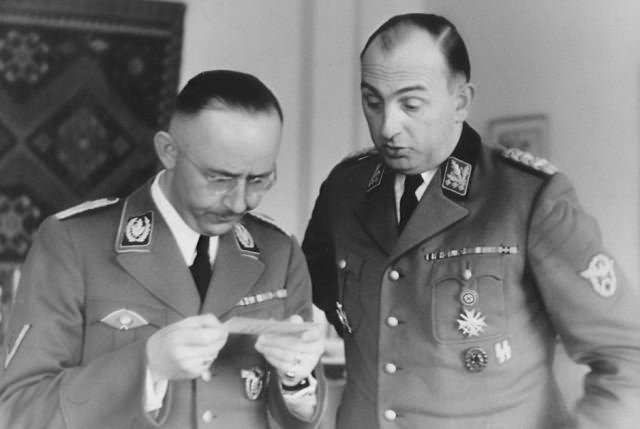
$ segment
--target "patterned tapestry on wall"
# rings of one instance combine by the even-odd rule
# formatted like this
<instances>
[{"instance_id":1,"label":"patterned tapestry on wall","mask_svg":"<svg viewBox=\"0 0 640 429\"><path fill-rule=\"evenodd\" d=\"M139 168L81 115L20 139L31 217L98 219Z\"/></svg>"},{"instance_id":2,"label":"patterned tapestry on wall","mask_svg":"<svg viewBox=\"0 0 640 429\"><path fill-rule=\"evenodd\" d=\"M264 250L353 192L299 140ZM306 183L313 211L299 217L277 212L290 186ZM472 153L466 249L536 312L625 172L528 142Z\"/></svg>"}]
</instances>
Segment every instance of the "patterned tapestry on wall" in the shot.
<instances>
[{"instance_id":1,"label":"patterned tapestry on wall","mask_svg":"<svg viewBox=\"0 0 640 429\"><path fill-rule=\"evenodd\" d=\"M152 175L157 166L151 139L154 133L167 125L171 107L178 86L184 10L184 4L159 1L125 0L1 0L0 5L0 283L6 276L1 272L23 261L39 223L48 215L85 200L127 194ZM6 289L1 303L8 298Z\"/></svg>"}]
</instances>

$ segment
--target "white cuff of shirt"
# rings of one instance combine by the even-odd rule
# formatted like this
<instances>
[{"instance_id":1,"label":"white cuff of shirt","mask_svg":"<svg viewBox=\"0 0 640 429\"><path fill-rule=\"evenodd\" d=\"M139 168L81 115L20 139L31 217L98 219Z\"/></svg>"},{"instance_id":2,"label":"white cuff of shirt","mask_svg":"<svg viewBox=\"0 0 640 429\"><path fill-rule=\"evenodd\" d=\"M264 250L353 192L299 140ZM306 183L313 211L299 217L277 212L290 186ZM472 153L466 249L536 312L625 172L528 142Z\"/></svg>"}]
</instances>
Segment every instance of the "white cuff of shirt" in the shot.
<instances>
[{"instance_id":1,"label":"white cuff of shirt","mask_svg":"<svg viewBox=\"0 0 640 429\"><path fill-rule=\"evenodd\" d=\"M163 401L168 387L168 380L164 380L154 383L151 372L148 366L146 367L145 382L145 391L144 408L145 412L150 413L161 409L163 405Z\"/></svg>"}]
</instances>

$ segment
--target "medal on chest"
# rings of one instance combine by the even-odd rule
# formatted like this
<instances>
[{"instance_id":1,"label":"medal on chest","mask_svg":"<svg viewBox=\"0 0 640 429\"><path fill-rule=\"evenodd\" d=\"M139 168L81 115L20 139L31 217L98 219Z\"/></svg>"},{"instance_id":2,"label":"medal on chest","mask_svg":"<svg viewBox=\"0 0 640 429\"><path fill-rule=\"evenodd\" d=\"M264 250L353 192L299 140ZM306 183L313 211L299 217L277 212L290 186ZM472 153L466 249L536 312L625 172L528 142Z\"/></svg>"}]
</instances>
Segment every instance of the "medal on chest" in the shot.
<instances>
[{"instance_id":1,"label":"medal on chest","mask_svg":"<svg viewBox=\"0 0 640 429\"><path fill-rule=\"evenodd\" d=\"M462 311L457 319L458 329L464 336L469 338L474 337L479 337L487 326L485 318L479 310L478 307L479 295L476 289L473 279L473 274L469 268L463 269L462 278L466 283L460 294L460 302L462 305Z\"/></svg>"},{"instance_id":2,"label":"medal on chest","mask_svg":"<svg viewBox=\"0 0 640 429\"><path fill-rule=\"evenodd\" d=\"M241 370L241 376L245 381L245 396L250 400L255 401L259 399L263 392L266 384L265 379L266 378L265 373L263 370L257 367L254 367L249 370Z\"/></svg>"}]
</instances>

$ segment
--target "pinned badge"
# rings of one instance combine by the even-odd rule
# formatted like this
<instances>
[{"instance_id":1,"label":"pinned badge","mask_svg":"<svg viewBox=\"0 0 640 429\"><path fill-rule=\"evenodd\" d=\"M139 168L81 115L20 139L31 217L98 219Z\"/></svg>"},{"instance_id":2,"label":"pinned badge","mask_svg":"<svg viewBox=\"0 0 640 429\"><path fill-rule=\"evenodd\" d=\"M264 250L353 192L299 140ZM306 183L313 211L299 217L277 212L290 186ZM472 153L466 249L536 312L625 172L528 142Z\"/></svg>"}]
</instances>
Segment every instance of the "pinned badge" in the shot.
<instances>
[{"instance_id":1,"label":"pinned badge","mask_svg":"<svg viewBox=\"0 0 640 429\"><path fill-rule=\"evenodd\" d=\"M466 368L471 372L480 372L484 370L488 364L488 355L483 349L478 347L468 349L465 353L464 358Z\"/></svg>"},{"instance_id":2,"label":"pinned badge","mask_svg":"<svg viewBox=\"0 0 640 429\"><path fill-rule=\"evenodd\" d=\"M494 346L496 356L496 360L497 360L499 364L503 364L510 360L512 355L510 344L508 339L503 340L503 341L495 343Z\"/></svg>"},{"instance_id":3,"label":"pinned badge","mask_svg":"<svg viewBox=\"0 0 640 429\"><path fill-rule=\"evenodd\" d=\"M337 315L341 324L342 324L343 328L346 332L350 334L352 333L352 329L348 320L346 313L343 308L342 304L338 301L336 303L336 309Z\"/></svg>"},{"instance_id":4,"label":"pinned badge","mask_svg":"<svg viewBox=\"0 0 640 429\"><path fill-rule=\"evenodd\" d=\"M238 245L241 250L254 253L258 253L260 252L255 241L250 233L242 223L235 223L234 226L234 231L236 239Z\"/></svg>"},{"instance_id":5,"label":"pinned badge","mask_svg":"<svg viewBox=\"0 0 640 429\"><path fill-rule=\"evenodd\" d=\"M448 158L443 177L442 188L461 196L466 196L468 190L470 178L471 177L472 165L452 156Z\"/></svg>"},{"instance_id":6,"label":"pinned badge","mask_svg":"<svg viewBox=\"0 0 640 429\"><path fill-rule=\"evenodd\" d=\"M470 289L463 289L460 295L460 300L463 305L468 306L472 306L476 304L479 298L479 297L478 293L474 290Z\"/></svg>"},{"instance_id":7,"label":"pinned badge","mask_svg":"<svg viewBox=\"0 0 640 429\"><path fill-rule=\"evenodd\" d=\"M149 244L152 232L153 216L153 212L148 212L139 216L135 216L128 219L125 229L125 233L122 242L122 247L138 247L145 246Z\"/></svg>"},{"instance_id":8,"label":"pinned badge","mask_svg":"<svg viewBox=\"0 0 640 429\"><path fill-rule=\"evenodd\" d=\"M586 270L579 273L581 277L589 280L594 290L601 296L607 298L613 296L617 288L617 278L614 269L614 260L606 255L601 253L594 256L590 261Z\"/></svg>"},{"instance_id":9,"label":"pinned badge","mask_svg":"<svg viewBox=\"0 0 640 429\"><path fill-rule=\"evenodd\" d=\"M264 389L265 381L265 374L263 370L257 367L254 367L249 370L241 370L241 376L245 381L245 393L246 397L250 400L255 401L260 397Z\"/></svg>"},{"instance_id":10,"label":"pinned badge","mask_svg":"<svg viewBox=\"0 0 640 429\"><path fill-rule=\"evenodd\" d=\"M460 319L457 320L458 324L458 330L462 332L463 335L470 337L479 336L479 334L483 332L485 327L487 326L485 322L485 317L479 312L474 309L464 309L464 314L460 314Z\"/></svg>"},{"instance_id":11,"label":"pinned badge","mask_svg":"<svg viewBox=\"0 0 640 429\"><path fill-rule=\"evenodd\" d=\"M113 311L101 319L101 322L113 328L120 330L125 330L134 329L139 327L148 325L149 323L144 317L134 311L124 308Z\"/></svg>"},{"instance_id":12,"label":"pinned badge","mask_svg":"<svg viewBox=\"0 0 640 429\"><path fill-rule=\"evenodd\" d=\"M368 183L367 188L367 192L371 191L379 186L382 180L383 174L385 170L385 164L383 163L378 163L375 170Z\"/></svg>"}]
</instances>

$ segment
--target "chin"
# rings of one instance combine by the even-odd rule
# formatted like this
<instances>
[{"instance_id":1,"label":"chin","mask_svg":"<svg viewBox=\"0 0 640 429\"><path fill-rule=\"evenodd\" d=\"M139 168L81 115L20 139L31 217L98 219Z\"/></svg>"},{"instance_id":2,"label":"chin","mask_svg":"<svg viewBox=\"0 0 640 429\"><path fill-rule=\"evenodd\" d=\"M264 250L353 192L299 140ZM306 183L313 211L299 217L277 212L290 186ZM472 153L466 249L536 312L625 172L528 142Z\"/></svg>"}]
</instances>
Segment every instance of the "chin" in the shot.
<instances>
[{"instance_id":1,"label":"chin","mask_svg":"<svg viewBox=\"0 0 640 429\"><path fill-rule=\"evenodd\" d=\"M393 170L400 173L410 173L418 167L412 163L406 158L391 158L385 157L385 161L388 166Z\"/></svg>"},{"instance_id":2,"label":"chin","mask_svg":"<svg viewBox=\"0 0 640 429\"><path fill-rule=\"evenodd\" d=\"M230 231L233 227L236 221L231 222L211 224L212 223L202 224L201 229L206 235L217 236L222 235Z\"/></svg>"}]
</instances>

